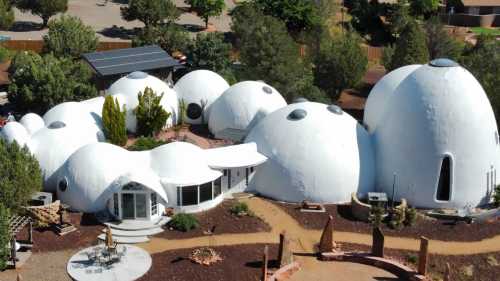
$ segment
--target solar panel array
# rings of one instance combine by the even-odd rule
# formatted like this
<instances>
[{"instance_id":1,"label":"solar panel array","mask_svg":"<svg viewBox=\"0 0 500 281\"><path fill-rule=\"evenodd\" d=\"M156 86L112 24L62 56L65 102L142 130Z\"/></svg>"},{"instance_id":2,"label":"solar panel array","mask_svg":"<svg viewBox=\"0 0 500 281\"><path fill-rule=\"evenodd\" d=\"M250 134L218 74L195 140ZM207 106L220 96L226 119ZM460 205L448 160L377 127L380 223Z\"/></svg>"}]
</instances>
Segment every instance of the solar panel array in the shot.
<instances>
[{"instance_id":1,"label":"solar panel array","mask_svg":"<svg viewBox=\"0 0 500 281\"><path fill-rule=\"evenodd\" d=\"M84 54L83 57L91 66L99 76L107 76L134 72L135 71L144 71L165 68L175 67L181 65L178 61L174 59L158 46L154 45L141 47L98 52Z\"/></svg>"}]
</instances>

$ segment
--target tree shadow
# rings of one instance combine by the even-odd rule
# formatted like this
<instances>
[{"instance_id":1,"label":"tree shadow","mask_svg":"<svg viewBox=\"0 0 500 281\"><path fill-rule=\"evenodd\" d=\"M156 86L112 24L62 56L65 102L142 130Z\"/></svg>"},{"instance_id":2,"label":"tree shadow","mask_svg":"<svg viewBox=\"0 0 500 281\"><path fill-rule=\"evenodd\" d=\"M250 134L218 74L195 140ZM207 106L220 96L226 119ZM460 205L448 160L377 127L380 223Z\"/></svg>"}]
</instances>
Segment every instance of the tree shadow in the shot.
<instances>
[{"instance_id":1,"label":"tree shadow","mask_svg":"<svg viewBox=\"0 0 500 281\"><path fill-rule=\"evenodd\" d=\"M374 277L375 280L380 281L396 281L403 280L405 279L401 279L397 277Z\"/></svg>"},{"instance_id":2,"label":"tree shadow","mask_svg":"<svg viewBox=\"0 0 500 281\"><path fill-rule=\"evenodd\" d=\"M90 226L101 225L101 222L96 218L94 214L88 213L84 213L81 218L80 225L83 226Z\"/></svg>"},{"instance_id":3,"label":"tree shadow","mask_svg":"<svg viewBox=\"0 0 500 281\"><path fill-rule=\"evenodd\" d=\"M205 30L205 26L194 24L181 24L182 27L189 32L191 32L195 33L200 32Z\"/></svg>"},{"instance_id":4,"label":"tree shadow","mask_svg":"<svg viewBox=\"0 0 500 281\"><path fill-rule=\"evenodd\" d=\"M121 26L119 27L115 25L111 26L113 27L108 27L96 32L104 36L111 38L117 38L125 40L129 40L133 38L138 32L139 28L128 29Z\"/></svg>"},{"instance_id":5,"label":"tree shadow","mask_svg":"<svg viewBox=\"0 0 500 281\"><path fill-rule=\"evenodd\" d=\"M351 221L355 221L357 220L352 214L350 205L337 205L337 211L338 215L342 217L344 219Z\"/></svg>"},{"instance_id":6,"label":"tree shadow","mask_svg":"<svg viewBox=\"0 0 500 281\"><path fill-rule=\"evenodd\" d=\"M13 25L9 30L9 31L14 32L23 32L38 31L43 30L43 25L40 23L33 22L29 21L15 21Z\"/></svg>"},{"instance_id":7,"label":"tree shadow","mask_svg":"<svg viewBox=\"0 0 500 281\"><path fill-rule=\"evenodd\" d=\"M256 268L262 268L263 264L263 262L261 261L252 261L250 262L245 263L246 268L247 267ZM278 260L268 260L268 268L277 268L279 267L279 263Z\"/></svg>"}]
</instances>

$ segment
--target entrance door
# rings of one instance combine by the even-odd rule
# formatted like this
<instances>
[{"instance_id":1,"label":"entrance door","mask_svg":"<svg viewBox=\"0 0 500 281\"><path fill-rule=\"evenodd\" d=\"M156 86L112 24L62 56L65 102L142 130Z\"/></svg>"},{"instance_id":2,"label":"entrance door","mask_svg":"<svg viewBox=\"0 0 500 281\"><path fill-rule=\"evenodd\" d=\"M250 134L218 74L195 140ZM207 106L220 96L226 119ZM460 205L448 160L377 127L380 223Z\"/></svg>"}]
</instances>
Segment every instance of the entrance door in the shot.
<instances>
[{"instance_id":1,"label":"entrance door","mask_svg":"<svg viewBox=\"0 0 500 281\"><path fill-rule=\"evenodd\" d=\"M146 194L138 193L136 193L135 196L135 200L136 200L135 204L136 210L136 218L147 218L147 211Z\"/></svg>"},{"instance_id":2,"label":"entrance door","mask_svg":"<svg viewBox=\"0 0 500 281\"><path fill-rule=\"evenodd\" d=\"M134 198L134 194L130 193L122 193L122 218L125 219L135 219L135 213Z\"/></svg>"}]
</instances>

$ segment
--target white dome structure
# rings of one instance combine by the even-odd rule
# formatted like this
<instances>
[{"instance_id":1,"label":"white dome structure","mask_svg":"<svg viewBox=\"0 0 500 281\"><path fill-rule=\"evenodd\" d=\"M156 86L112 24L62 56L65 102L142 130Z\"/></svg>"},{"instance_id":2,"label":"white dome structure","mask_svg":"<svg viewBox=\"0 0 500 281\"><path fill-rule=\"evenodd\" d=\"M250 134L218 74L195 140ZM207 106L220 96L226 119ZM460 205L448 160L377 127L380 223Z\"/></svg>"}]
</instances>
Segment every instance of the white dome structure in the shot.
<instances>
[{"instance_id":1,"label":"white dome structure","mask_svg":"<svg viewBox=\"0 0 500 281\"><path fill-rule=\"evenodd\" d=\"M270 114L252 129L245 142L256 142L259 152L268 157L267 161L258 168L251 184L252 188L264 195L279 200L291 202L300 202L304 200L327 203L339 203L349 201L351 193L356 192L362 194L373 190L374 184L374 157L370 137L364 128L352 117L337 106L310 102L302 102L289 105Z\"/></svg>"},{"instance_id":2,"label":"white dome structure","mask_svg":"<svg viewBox=\"0 0 500 281\"><path fill-rule=\"evenodd\" d=\"M209 119L210 108L212 103L221 96L223 92L229 88L229 84L217 73L207 70L195 70L185 75L175 84L174 89L180 100L183 100L186 106L186 121L191 124L202 124L202 113L206 124Z\"/></svg>"},{"instance_id":3,"label":"white dome structure","mask_svg":"<svg viewBox=\"0 0 500 281\"><path fill-rule=\"evenodd\" d=\"M164 95L162 99L161 104L166 111L172 114L167 122L166 126L170 126L177 123L178 102L177 95L166 83L155 77L143 72L133 72L124 77L121 78L111 85L107 92L108 95L114 96L119 95L118 99L121 105L125 105L127 113L126 119L127 129L128 130L135 133L137 124L133 111L138 105L138 96L139 92L144 92L145 88L148 87L152 89L157 95Z\"/></svg>"},{"instance_id":4,"label":"white dome structure","mask_svg":"<svg viewBox=\"0 0 500 281\"><path fill-rule=\"evenodd\" d=\"M20 119L19 123L21 123L26 129L29 135L32 135L45 126L44 120L38 115L34 113L29 113L25 115Z\"/></svg>"},{"instance_id":5,"label":"white dome structure","mask_svg":"<svg viewBox=\"0 0 500 281\"><path fill-rule=\"evenodd\" d=\"M430 208L462 208L468 205L476 206L487 202L496 184L496 172L499 156L499 141L495 118L492 108L486 95L480 84L468 71L452 61L445 59L438 59L416 69L403 80L390 96L383 116L374 133L374 145L376 152L377 188L391 195L393 183L395 184L395 199L406 198L413 206Z\"/></svg>"},{"instance_id":6,"label":"white dome structure","mask_svg":"<svg viewBox=\"0 0 500 281\"><path fill-rule=\"evenodd\" d=\"M4 127L2 127L0 132L0 136L4 139L9 143L16 141L18 145L22 147L23 146L27 143L30 137L28 132L26 128L21 124L17 122L13 121L7 123Z\"/></svg>"},{"instance_id":7,"label":"white dome structure","mask_svg":"<svg viewBox=\"0 0 500 281\"><path fill-rule=\"evenodd\" d=\"M369 133L373 133L381 118L386 109L388 101L395 92L395 90L404 79L410 74L422 65L406 65L408 66L401 67L386 74L382 79L377 82L369 94L365 104L363 121Z\"/></svg>"},{"instance_id":8,"label":"white dome structure","mask_svg":"<svg viewBox=\"0 0 500 281\"><path fill-rule=\"evenodd\" d=\"M277 90L270 86L262 82L256 81L244 81L234 85L224 92L221 97L212 104L209 122L209 131L218 138L227 139L238 141L240 136L244 137L256 124L268 114L286 106L287 104L285 100Z\"/></svg>"}]
</instances>

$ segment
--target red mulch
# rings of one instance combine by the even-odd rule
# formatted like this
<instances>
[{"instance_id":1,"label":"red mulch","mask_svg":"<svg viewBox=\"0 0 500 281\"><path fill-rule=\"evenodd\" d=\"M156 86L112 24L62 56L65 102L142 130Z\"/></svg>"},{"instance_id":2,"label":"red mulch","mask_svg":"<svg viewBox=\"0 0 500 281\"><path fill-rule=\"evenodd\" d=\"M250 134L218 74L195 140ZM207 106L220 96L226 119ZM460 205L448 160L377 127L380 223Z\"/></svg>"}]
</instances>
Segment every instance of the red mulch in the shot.
<instances>
[{"instance_id":1,"label":"red mulch","mask_svg":"<svg viewBox=\"0 0 500 281\"><path fill-rule=\"evenodd\" d=\"M210 266L205 266L193 263L187 258L194 249L185 249L165 252L152 255L153 263L151 268L148 273L139 279L141 281L163 280L176 281L224 281L228 280L235 281L260 281L262 260L264 244L249 244L246 245L222 246L213 248L223 257L222 261ZM269 254L270 266L275 265L278 251L278 244L269 245Z\"/></svg>"},{"instance_id":2,"label":"red mulch","mask_svg":"<svg viewBox=\"0 0 500 281\"><path fill-rule=\"evenodd\" d=\"M491 253L470 255L463 255L449 256L429 254L428 271L430 276L442 278L444 276L446 263L450 263L451 275L451 280L456 281L490 281L499 280L498 276L500 276L500 265L492 265L489 263L496 261L500 262L500 252L495 252ZM418 260L418 252L402 250L388 249L384 250L385 257L398 261L412 268L416 269L418 262L414 263L409 261L409 256L417 260ZM360 251L369 252L371 247L365 245L353 244L346 243L341 245L342 251ZM464 268L471 265L473 266L473 276L465 276L462 272Z\"/></svg>"},{"instance_id":3,"label":"red mulch","mask_svg":"<svg viewBox=\"0 0 500 281\"><path fill-rule=\"evenodd\" d=\"M81 248L91 246L97 242L97 237L101 232L104 227L91 214L71 213L68 216L70 221L77 229L77 230L63 236L59 236L49 228L45 229L33 229L33 239L34 241L33 252L47 252ZM18 236L19 240L27 239L27 227L26 230L20 232Z\"/></svg>"},{"instance_id":4,"label":"red mulch","mask_svg":"<svg viewBox=\"0 0 500 281\"><path fill-rule=\"evenodd\" d=\"M421 236L424 236L430 239L448 241L476 241L495 236L500 234L500 220L496 220L491 222L485 222L468 224L461 222L454 224L448 221L429 219L423 219L419 217L415 226L405 227L400 230L395 230L388 227L385 224L381 227L385 235L392 236L396 236L417 238ZM326 213L308 213L300 212L299 208L299 204L286 204L270 200L270 201L280 207L299 222L303 227L311 229L323 229L326 223L328 215L334 216L334 230L362 233L372 233L372 228L371 224L355 220L351 215L349 205L325 205Z\"/></svg>"},{"instance_id":5,"label":"red mulch","mask_svg":"<svg viewBox=\"0 0 500 281\"><path fill-rule=\"evenodd\" d=\"M180 239L204 236L204 231L210 230L215 226L214 234L233 233L244 233L267 232L271 230L270 226L259 218L255 216L247 216L239 217L230 213L231 206L238 201L234 200L225 200L216 207L207 211L195 214L200 224L199 228L186 232L174 230L169 230L168 225L166 231L155 236L170 239Z\"/></svg>"}]
</instances>

